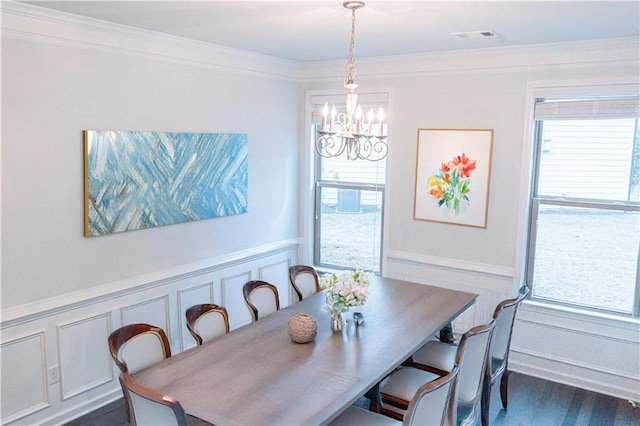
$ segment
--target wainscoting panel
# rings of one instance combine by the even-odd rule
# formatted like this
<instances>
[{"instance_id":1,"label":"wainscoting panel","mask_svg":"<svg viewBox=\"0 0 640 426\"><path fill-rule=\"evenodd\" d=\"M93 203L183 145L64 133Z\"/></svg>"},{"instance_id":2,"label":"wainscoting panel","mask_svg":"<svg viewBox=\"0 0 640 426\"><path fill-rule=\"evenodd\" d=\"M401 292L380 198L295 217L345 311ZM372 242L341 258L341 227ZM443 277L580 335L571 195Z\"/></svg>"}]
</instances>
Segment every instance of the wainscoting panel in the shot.
<instances>
[{"instance_id":1,"label":"wainscoting panel","mask_svg":"<svg viewBox=\"0 0 640 426\"><path fill-rule=\"evenodd\" d=\"M2 423L3 425L49 407L49 396L48 392L44 332L43 331L5 342L1 346L1 384L2 388L1 397Z\"/></svg>"},{"instance_id":2,"label":"wainscoting panel","mask_svg":"<svg viewBox=\"0 0 640 426\"><path fill-rule=\"evenodd\" d=\"M275 263L263 266L259 270L260 279L270 283L276 286L278 290L279 296L280 307L284 308L290 305L291 301L290 297L291 295L290 286L288 276L288 271L290 264L287 259ZM286 280L282 278L286 276Z\"/></svg>"},{"instance_id":3,"label":"wainscoting panel","mask_svg":"<svg viewBox=\"0 0 640 426\"><path fill-rule=\"evenodd\" d=\"M143 302L124 307L121 310L122 325L137 323L146 323L154 325L163 329L167 335L170 342L172 341L171 326L169 315L169 295L164 295L159 297L148 299Z\"/></svg>"},{"instance_id":4,"label":"wainscoting panel","mask_svg":"<svg viewBox=\"0 0 640 426\"><path fill-rule=\"evenodd\" d=\"M601 316L599 320L583 312L554 310L534 302L525 302L521 308L514 329L514 335L511 349L510 368L523 373L625 399L640 402L640 325L632 320L623 321L612 317Z\"/></svg>"},{"instance_id":5,"label":"wainscoting panel","mask_svg":"<svg viewBox=\"0 0 640 426\"><path fill-rule=\"evenodd\" d=\"M193 304L211 302L224 305L229 309L232 329L251 322L249 313L242 296L242 287L247 280L261 276L284 286L288 281L288 265L297 261L299 240L288 240L227 255L221 258L160 272L151 279L144 277L134 277L122 282L109 283L101 288L12 308L6 314L2 311L0 357L2 363L1 392L2 425L63 424L113 401L122 396L117 378L119 371L112 361L108 350L107 339L110 332L124 324L143 322L162 327L170 337L172 353L176 354L194 345L185 325L184 310Z\"/></svg>"},{"instance_id":6,"label":"wainscoting panel","mask_svg":"<svg viewBox=\"0 0 640 426\"><path fill-rule=\"evenodd\" d=\"M62 398L64 400L113 380L113 363L109 354L105 347L105 343L111 331L111 316L109 312L58 326L59 350L59 363Z\"/></svg>"},{"instance_id":7,"label":"wainscoting panel","mask_svg":"<svg viewBox=\"0 0 640 426\"><path fill-rule=\"evenodd\" d=\"M225 277L221 279L222 295L223 305L228 309L230 328L232 330L244 325L251 323L252 318L244 299L242 289L244 284L252 279L252 275L250 271L239 274Z\"/></svg>"},{"instance_id":8,"label":"wainscoting panel","mask_svg":"<svg viewBox=\"0 0 640 426\"><path fill-rule=\"evenodd\" d=\"M184 289L178 291L178 303L177 301L178 309L177 315L178 317L179 323L181 350L185 350L196 346L196 341L190 333L186 325L186 318L185 313L187 309L194 305L208 303L214 303L214 285L213 281L208 282Z\"/></svg>"}]
</instances>

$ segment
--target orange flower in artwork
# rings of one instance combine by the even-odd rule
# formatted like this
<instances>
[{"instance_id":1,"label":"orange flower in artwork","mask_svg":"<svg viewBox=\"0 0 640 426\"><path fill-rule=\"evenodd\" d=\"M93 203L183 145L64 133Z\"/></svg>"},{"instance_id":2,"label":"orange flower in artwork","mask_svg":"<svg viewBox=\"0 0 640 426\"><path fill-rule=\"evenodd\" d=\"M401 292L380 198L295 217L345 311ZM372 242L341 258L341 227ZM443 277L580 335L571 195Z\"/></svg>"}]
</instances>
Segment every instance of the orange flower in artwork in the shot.
<instances>
[{"instance_id":1,"label":"orange flower in artwork","mask_svg":"<svg viewBox=\"0 0 640 426\"><path fill-rule=\"evenodd\" d=\"M437 185L438 186L431 187L429 192L431 196L432 196L438 199L442 198L444 192L441 186Z\"/></svg>"},{"instance_id":2,"label":"orange flower in artwork","mask_svg":"<svg viewBox=\"0 0 640 426\"><path fill-rule=\"evenodd\" d=\"M447 181L450 180L451 177L449 172L451 171L451 167L446 163L441 163L441 167L440 169L443 175L442 176L443 179Z\"/></svg>"},{"instance_id":3,"label":"orange flower in artwork","mask_svg":"<svg viewBox=\"0 0 640 426\"><path fill-rule=\"evenodd\" d=\"M429 190L429 194L437 199L441 199L445 192L443 186L447 182L440 176L435 175L428 178Z\"/></svg>"}]
</instances>

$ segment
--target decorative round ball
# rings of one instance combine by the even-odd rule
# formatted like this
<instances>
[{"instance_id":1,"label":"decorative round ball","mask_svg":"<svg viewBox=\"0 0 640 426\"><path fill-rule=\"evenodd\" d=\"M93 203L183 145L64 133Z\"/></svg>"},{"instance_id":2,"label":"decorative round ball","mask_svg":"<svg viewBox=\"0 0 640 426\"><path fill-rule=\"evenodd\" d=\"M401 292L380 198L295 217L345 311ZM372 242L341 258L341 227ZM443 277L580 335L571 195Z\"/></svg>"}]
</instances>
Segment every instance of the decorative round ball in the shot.
<instances>
[{"instance_id":1,"label":"decorative round ball","mask_svg":"<svg viewBox=\"0 0 640 426\"><path fill-rule=\"evenodd\" d=\"M317 332L317 322L312 316L305 314L299 314L294 315L288 322L287 331L292 341L296 343L307 343L312 341L315 339Z\"/></svg>"}]
</instances>

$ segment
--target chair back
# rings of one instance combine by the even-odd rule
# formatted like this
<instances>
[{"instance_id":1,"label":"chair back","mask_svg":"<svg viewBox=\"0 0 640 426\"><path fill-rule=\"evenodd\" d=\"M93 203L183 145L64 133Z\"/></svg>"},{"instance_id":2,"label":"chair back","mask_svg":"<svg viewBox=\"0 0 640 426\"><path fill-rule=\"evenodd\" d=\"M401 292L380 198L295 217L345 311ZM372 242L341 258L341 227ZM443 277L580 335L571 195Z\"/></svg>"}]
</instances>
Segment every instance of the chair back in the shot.
<instances>
[{"instance_id":1,"label":"chair back","mask_svg":"<svg viewBox=\"0 0 640 426\"><path fill-rule=\"evenodd\" d=\"M300 301L320 291L319 279L317 273L313 267L305 265L294 265L289 268L289 276L290 282Z\"/></svg>"},{"instance_id":2,"label":"chair back","mask_svg":"<svg viewBox=\"0 0 640 426\"><path fill-rule=\"evenodd\" d=\"M460 367L456 364L449 374L427 383L420 387L410 402L403 418L403 425L407 426L414 425L439 425L441 426L456 423L449 421L450 417L455 411L456 402L454 390Z\"/></svg>"},{"instance_id":3,"label":"chair back","mask_svg":"<svg viewBox=\"0 0 640 426\"><path fill-rule=\"evenodd\" d=\"M138 384L128 373L124 372L120 374L120 380L125 400L128 405L131 416L131 424L139 426L157 426L161 425L182 426L188 426L187 416L179 402L172 398L161 394L153 390L144 387Z\"/></svg>"},{"instance_id":4,"label":"chair back","mask_svg":"<svg viewBox=\"0 0 640 426\"><path fill-rule=\"evenodd\" d=\"M525 298L529 289L525 286L520 289L519 294L517 298L505 300L498 304L493 315L496 325L491 344L491 358L495 360L506 360L508 356L515 317L519 306Z\"/></svg>"},{"instance_id":5,"label":"chair back","mask_svg":"<svg viewBox=\"0 0 640 426\"><path fill-rule=\"evenodd\" d=\"M460 365L460 371L457 386L457 399L459 404L474 405L479 401L482 394L482 387L486 369L488 365L489 344L495 327L495 321L492 320L489 324L474 327L465 333L463 337L465 341L464 351Z\"/></svg>"},{"instance_id":6,"label":"chair back","mask_svg":"<svg viewBox=\"0 0 640 426\"><path fill-rule=\"evenodd\" d=\"M128 372L132 374L149 367L171 356L171 351L168 339L165 333L161 328L142 323L136 323L123 326L110 334L108 341L110 353L114 361L122 372Z\"/></svg>"},{"instance_id":7,"label":"chair back","mask_svg":"<svg viewBox=\"0 0 640 426\"><path fill-rule=\"evenodd\" d=\"M279 302L279 297L277 288L273 285L264 281L258 280L254 280L246 283L243 287L243 293L245 301L252 315L253 321L257 321L259 317L263 317L280 309Z\"/></svg>"},{"instance_id":8,"label":"chair back","mask_svg":"<svg viewBox=\"0 0 640 426\"><path fill-rule=\"evenodd\" d=\"M196 341L199 346L229 332L229 325L228 312L224 307L213 304L198 304L187 309L185 314L187 322L187 328Z\"/></svg>"}]
</instances>

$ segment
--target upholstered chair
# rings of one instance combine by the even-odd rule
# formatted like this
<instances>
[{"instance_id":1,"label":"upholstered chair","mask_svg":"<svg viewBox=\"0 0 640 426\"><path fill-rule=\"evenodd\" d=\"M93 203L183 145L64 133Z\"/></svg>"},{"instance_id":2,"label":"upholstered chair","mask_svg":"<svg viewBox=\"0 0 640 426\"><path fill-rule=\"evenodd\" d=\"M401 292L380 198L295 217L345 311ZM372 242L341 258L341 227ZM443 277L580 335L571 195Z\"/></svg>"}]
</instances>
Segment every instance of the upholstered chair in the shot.
<instances>
[{"instance_id":1,"label":"upholstered chair","mask_svg":"<svg viewBox=\"0 0 640 426\"><path fill-rule=\"evenodd\" d=\"M118 367L124 373L134 374L139 371L149 367L171 356L171 351L168 339L165 333L161 328L142 323L136 323L123 326L112 332L108 338L108 345L111 356ZM132 418L128 403L125 407L127 414L127 418L131 424Z\"/></svg>"},{"instance_id":2,"label":"upholstered chair","mask_svg":"<svg viewBox=\"0 0 640 426\"><path fill-rule=\"evenodd\" d=\"M213 304L198 304L187 309L185 314L187 322L187 328L196 341L199 346L229 332L229 325L228 312L224 307Z\"/></svg>"},{"instance_id":3,"label":"upholstered chair","mask_svg":"<svg viewBox=\"0 0 640 426\"><path fill-rule=\"evenodd\" d=\"M437 377L419 386L415 393L409 402L402 421L366 410L355 406L351 406L331 423L332 426L348 426L397 425L412 425L449 426L452 412L455 408L455 385L459 370L456 365L450 373L442 377Z\"/></svg>"},{"instance_id":4,"label":"upholstered chair","mask_svg":"<svg viewBox=\"0 0 640 426\"><path fill-rule=\"evenodd\" d=\"M432 374L437 377L444 376L453 370L454 366L459 365L460 371L456 386L457 404L455 423L465 425L474 424L480 419L480 408L485 370L488 364L489 343L496 323L493 320L490 324L474 327L465 333L457 346L436 341L430 341L414 354L411 362L406 363L399 371L404 371L401 375L394 373L381 382L380 391L383 405L380 411L386 414L398 417L405 414L405 409L408 405L408 398L413 392L417 383L427 378L426 374Z\"/></svg>"},{"instance_id":5,"label":"upholstered chair","mask_svg":"<svg viewBox=\"0 0 640 426\"><path fill-rule=\"evenodd\" d=\"M126 325L112 332L108 338L108 343L111 356L116 364L122 372L128 372L132 374L149 367L171 356L171 351L168 339L163 329L148 324L140 323Z\"/></svg>"},{"instance_id":6,"label":"upholstered chair","mask_svg":"<svg viewBox=\"0 0 640 426\"><path fill-rule=\"evenodd\" d=\"M491 393L491 389L496 382L500 379L500 391L502 406L506 410L508 402L508 380L509 376L508 365L509 352L514 323L518 307L525 298L528 293L528 288L525 286L520 289L518 297L505 300L498 304L494 312L493 318L496 323L496 325L490 345L490 352L489 367L486 372L482 400L482 426L488 426L489 422L489 417Z\"/></svg>"},{"instance_id":7,"label":"upholstered chair","mask_svg":"<svg viewBox=\"0 0 640 426\"><path fill-rule=\"evenodd\" d=\"M129 409L131 425L146 426L157 426L161 425L182 426L186 426L189 424L187 416L179 402L172 398L161 394L151 389L146 388L137 383L127 372L120 373L120 381L126 403Z\"/></svg>"},{"instance_id":8,"label":"upholstered chair","mask_svg":"<svg viewBox=\"0 0 640 426\"><path fill-rule=\"evenodd\" d=\"M320 291L319 279L316 271L313 267L305 265L294 265L289 268L289 276L290 282L300 301Z\"/></svg>"},{"instance_id":9,"label":"upholstered chair","mask_svg":"<svg viewBox=\"0 0 640 426\"><path fill-rule=\"evenodd\" d=\"M280 309L279 300L279 296L277 288L273 285L264 281L258 280L253 280L246 283L243 287L243 296L252 316L253 321L257 321L259 317L263 317Z\"/></svg>"}]
</instances>

